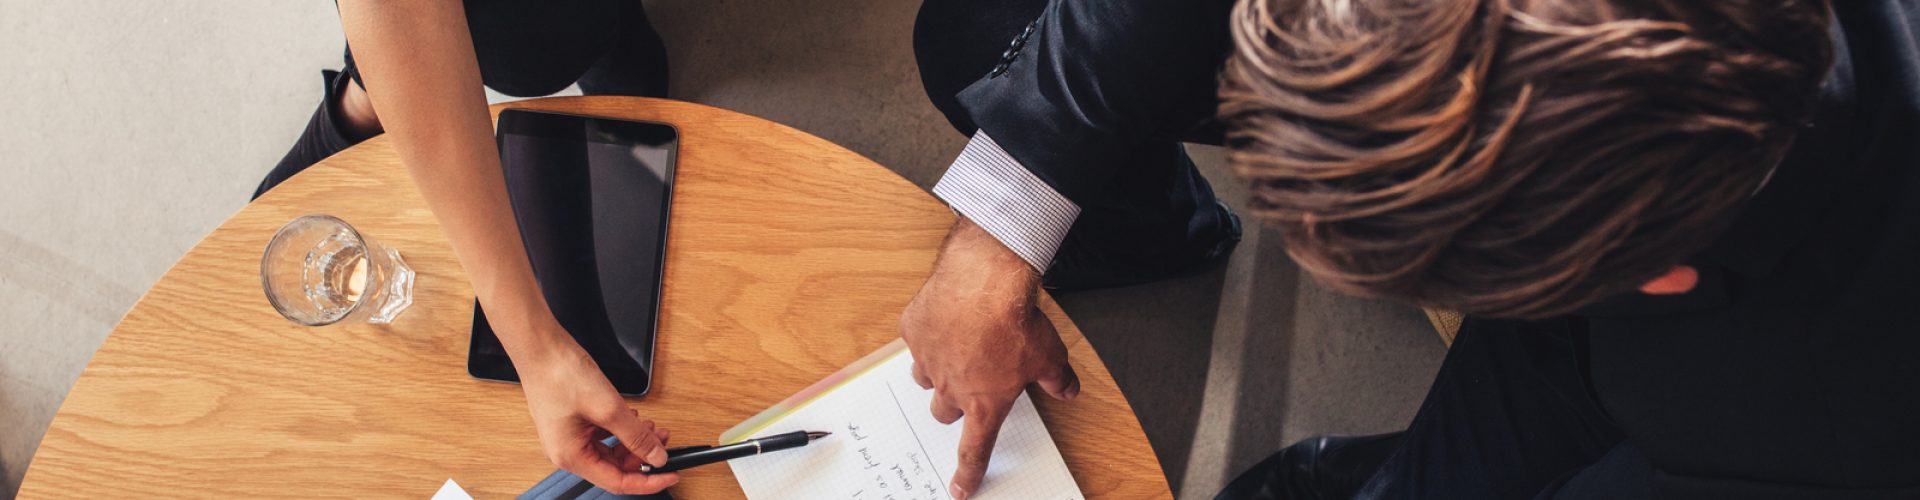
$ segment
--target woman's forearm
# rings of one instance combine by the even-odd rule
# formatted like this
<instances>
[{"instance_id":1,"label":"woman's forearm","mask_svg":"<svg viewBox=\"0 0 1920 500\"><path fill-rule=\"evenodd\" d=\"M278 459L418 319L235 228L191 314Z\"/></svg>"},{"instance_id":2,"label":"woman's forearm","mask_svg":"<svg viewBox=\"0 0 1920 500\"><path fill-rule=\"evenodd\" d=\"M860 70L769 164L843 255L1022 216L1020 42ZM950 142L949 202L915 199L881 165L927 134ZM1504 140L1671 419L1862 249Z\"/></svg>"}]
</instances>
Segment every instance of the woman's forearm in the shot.
<instances>
[{"instance_id":1,"label":"woman's forearm","mask_svg":"<svg viewBox=\"0 0 1920 500\"><path fill-rule=\"evenodd\" d=\"M508 353L523 364L557 351L577 349L555 321L536 283L507 196L477 62L460 0L390 2L374 0L340 0L342 22L365 86L390 140L443 229Z\"/></svg>"}]
</instances>

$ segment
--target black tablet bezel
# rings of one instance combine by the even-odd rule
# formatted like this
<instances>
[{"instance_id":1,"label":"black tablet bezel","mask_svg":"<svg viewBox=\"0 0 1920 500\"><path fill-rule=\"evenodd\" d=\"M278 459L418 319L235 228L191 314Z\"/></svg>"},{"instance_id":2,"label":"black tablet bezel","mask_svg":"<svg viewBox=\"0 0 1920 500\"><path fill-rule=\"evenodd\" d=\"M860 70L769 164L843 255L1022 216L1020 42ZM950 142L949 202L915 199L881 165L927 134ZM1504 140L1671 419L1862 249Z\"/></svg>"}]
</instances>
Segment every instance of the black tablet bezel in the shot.
<instances>
[{"instance_id":1,"label":"black tablet bezel","mask_svg":"<svg viewBox=\"0 0 1920 500\"><path fill-rule=\"evenodd\" d=\"M660 333L660 306L662 299L672 202L676 175L680 135L676 127L665 123L517 109L508 109L500 112L497 123L496 148L503 147L508 134L528 135L555 139L606 142L603 138L588 137L587 131L623 127L658 127L672 135L667 147L668 157L662 177L663 191L660 214L655 276L659 277L654 284L650 344L647 349L647 358L641 365L647 367L644 378L619 380L609 374L609 380L622 395L640 396L650 392ZM468 374L477 379L514 383L520 381L509 357L480 352L482 341L500 345L497 336L486 318L480 303L476 299L468 349ZM508 168L503 157L502 176ZM572 123L572 126L553 126L557 123ZM599 122L594 126L588 126L588 122Z\"/></svg>"}]
</instances>

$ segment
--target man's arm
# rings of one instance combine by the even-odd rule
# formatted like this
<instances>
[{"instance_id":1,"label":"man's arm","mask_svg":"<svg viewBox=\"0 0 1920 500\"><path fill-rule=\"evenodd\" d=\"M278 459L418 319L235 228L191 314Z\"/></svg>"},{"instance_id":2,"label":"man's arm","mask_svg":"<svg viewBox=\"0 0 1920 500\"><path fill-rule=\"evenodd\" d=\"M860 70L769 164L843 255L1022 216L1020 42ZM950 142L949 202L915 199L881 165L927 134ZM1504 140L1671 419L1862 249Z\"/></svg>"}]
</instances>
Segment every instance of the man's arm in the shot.
<instances>
[{"instance_id":1,"label":"man's arm","mask_svg":"<svg viewBox=\"0 0 1920 500\"><path fill-rule=\"evenodd\" d=\"M1053 0L1009 62L961 92L959 102L980 130L933 191L963 216L950 233L929 280L903 313L900 328L914 355L917 382L936 391L932 414L945 423L966 415L957 471L949 488L956 500L978 491L1001 423L1020 393L1031 384L1062 400L1075 397L1080 389L1056 331L1035 305L1039 280L1081 209L1075 199L1092 199L1115 173L1146 145L1161 145L1191 136L1215 113L1217 69L1227 53L1227 0Z\"/></svg>"},{"instance_id":2,"label":"man's arm","mask_svg":"<svg viewBox=\"0 0 1920 500\"><path fill-rule=\"evenodd\" d=\"M921 387L936 390L930 410L937 421L950 424L966 415L956 471L948 488L954 500L963 500L979 489L1003 420L1025 387L1036 384L1052 396L1068 401L1077 396L1080 387L1055 328L1035 305L1039 276L1028 263L970 220L959 219L943 244L934 272L902 314L899 327L914 359L912 374Z\"/></svg>"},{"instance_id":3,"label":"man's arm","mask_svg":"<svg viewBox=\"0 0 1920 500\"><path fill-rule=\"evenodd\" d=\"M1119 169L1132 165L1143 149L1200 137L1215 115L1218 105L1218 73L1231 49L1228 21L1233 0L1052 0L1035 22L1033 32L1000 72L989 73L960 92L956 99L969 118L1018 164L1070 200L1094 199Z\"/></svg>"},{"instance_id":4,"label":"man's arm","mask_svg":"<svg viewBox=\"0 0 1920 500\"><path fill-rule=\"evenodd\" d=\"M398 2L340 0L341 20L370 97L397 152L441 224L503 344L521 374L530 412L550 460L611 492L654 493L677 481L675 474L646 475L633 472L642 460L657 466L665 463L664 432L638 417L552 315L536 283L507 198L478 67L462 5L460 1ZM596 441L601 428L620 438L625 448L605 449Z\"/></svg>"},{"instance_id":5,"label":"man's arm","mask_svg":"<svg viewBox=\"0 0 1920 500\"><path fill-rule=\"evenodd\" d=\"M976 133L957 159L933 188L933 193L955 210L1021 258L1037 273L1044 273L1081 210L1079 206L1030 172L1001 148L984 129Z\"/></svg>"}]
</instances>

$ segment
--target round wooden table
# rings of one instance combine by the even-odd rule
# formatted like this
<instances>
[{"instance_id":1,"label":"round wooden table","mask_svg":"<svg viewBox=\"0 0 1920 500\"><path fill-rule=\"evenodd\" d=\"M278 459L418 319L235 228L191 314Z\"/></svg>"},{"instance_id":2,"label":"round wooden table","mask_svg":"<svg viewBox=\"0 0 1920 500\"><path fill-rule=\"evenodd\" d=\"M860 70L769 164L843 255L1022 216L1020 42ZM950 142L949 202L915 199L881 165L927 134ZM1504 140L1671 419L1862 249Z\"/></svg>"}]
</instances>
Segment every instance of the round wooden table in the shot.
<instances>
[{"instance_id":1,"label":"round wooden table","mask_svg":"<svg viewBox=\"0 0 1920 500\"><path fill-rule=\"evenodd\" d=\"M241 210L186 254L131 310L96 354L59 410L24 478L22 498L133 496L232 497L291 496L428 497L450 477L481 499L517 496L553 470L540 450L518 386L470 379L464 370L473 295L445 239L385 137L376 137L315 166ZM759 118L696 104L650 98L549 98L500 105L672 123L682 132L653 392L629 403L674 432L676 445L712 441L719 433L896 338L896 317L927 275L953 214L929 194L864 157L809 134ZM307 213L332 213L400 251L418 273L415 304L391 325L297 326L279 316L263 297L258 272L260 253L279 225ZM1050 299L1042 306L1059 329L1084 386L1077 401L1063 404L1036 392L1033 398L1082 490L1091 498L1170 498L1163 474L1128 403L1090 344ZM688 470L673 493L687 499L742 497L727 467Z\"/></svg>"}]
</instances>

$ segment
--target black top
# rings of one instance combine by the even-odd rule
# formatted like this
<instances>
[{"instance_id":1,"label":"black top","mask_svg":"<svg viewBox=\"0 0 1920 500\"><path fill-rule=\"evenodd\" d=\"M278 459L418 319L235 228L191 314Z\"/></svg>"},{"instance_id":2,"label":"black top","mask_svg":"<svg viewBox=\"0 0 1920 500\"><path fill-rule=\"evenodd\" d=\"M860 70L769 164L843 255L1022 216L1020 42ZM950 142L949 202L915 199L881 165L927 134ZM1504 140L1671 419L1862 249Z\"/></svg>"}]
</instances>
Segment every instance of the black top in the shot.
<instances>
[{"instance_id":1,"label":"black top","mask_svg":"<svg viewBox=\"0 0 1920 500\"><path fill-rule=\"evenodd\" d=\"M1836 0L1838 62L1822 96L1823 105L1782 166L1712 249L1690 260L1704 272L1697 290L1675 297L1621 296L1579 314L1588 327L1591 386L1606 410L1655 467L1654 490L1671 498L1834 496L1846 491L1871 496L1920 497L1920 44L1920 9L1915 0ZM1230 1L1054 0L1008 65L968 87L958 98L972 119L1022 164L1071 200L1095 191L1133 144L1218 135L1209 125L1217 102L1215 77L1228 49L1226 16Z\"/></svg>"}]
</instances>

